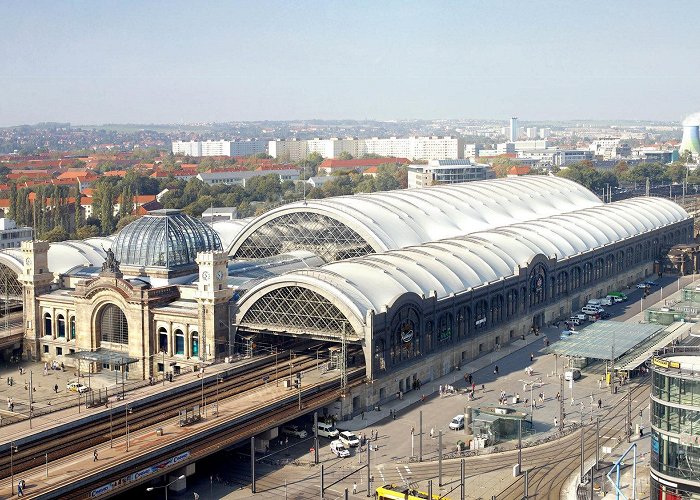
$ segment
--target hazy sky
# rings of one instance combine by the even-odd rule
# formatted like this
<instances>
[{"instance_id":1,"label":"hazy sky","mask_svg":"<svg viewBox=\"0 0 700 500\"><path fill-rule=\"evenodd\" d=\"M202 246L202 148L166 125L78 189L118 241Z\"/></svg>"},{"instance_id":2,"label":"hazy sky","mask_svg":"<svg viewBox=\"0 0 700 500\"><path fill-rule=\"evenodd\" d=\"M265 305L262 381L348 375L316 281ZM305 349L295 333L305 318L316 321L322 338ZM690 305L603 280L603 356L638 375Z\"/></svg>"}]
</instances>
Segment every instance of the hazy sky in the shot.
<instances>
[{"instance_id":1,"label":"hazy sky","mask_svg":"<svg viewBox=\"0 0 700 500\"><path fill-rule=\"evenodd\" d=\"M700 109L700 70L698 66L700 3L696 1L501 1L495 0L427 1L244 1L77 1L3 0L0 4L2 24L0 91L0 126L47 121L69 121L75 124L118 123L158 123L312 118L400 119L405 118L500 118L518 115L522 120L571 119L648 119L679 120L686 114Z\"/></svg>"}]
</instances>

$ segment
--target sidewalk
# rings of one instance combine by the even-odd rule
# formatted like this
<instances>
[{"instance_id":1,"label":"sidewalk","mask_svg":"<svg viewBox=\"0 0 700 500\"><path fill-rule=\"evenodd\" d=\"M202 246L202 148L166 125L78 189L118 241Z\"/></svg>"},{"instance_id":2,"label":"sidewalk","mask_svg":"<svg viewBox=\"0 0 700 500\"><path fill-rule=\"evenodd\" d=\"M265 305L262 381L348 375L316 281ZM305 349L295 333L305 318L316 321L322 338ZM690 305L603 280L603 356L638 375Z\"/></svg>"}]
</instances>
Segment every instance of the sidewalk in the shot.
<instances>
[{"instance_id":1,"label":"sidewalk","mask_svg":"<svg viewBox=\"0 0 700 500\"><path fill-rule=\"evenodd\" d=\"M500 360L539 341L541 344L547 329L543 328L539 337L533 334L526 336L525 340L519 339L489 354L484 355L461 366L461 370L451 372L439 378L426 383L420 390L412 390L403 395L402 399L395 399L381 406L381 410L364 412L364 420L360 414L348 420L337 423L342 430L357 431L365 429L385 419L389 419L394 411L398 413L420 402L422 395L425 393L427 402L438 394L436 388L440 385L464 385L463 374L473 374L490 366L495 362Z\"/></svg>"}]
</instances>

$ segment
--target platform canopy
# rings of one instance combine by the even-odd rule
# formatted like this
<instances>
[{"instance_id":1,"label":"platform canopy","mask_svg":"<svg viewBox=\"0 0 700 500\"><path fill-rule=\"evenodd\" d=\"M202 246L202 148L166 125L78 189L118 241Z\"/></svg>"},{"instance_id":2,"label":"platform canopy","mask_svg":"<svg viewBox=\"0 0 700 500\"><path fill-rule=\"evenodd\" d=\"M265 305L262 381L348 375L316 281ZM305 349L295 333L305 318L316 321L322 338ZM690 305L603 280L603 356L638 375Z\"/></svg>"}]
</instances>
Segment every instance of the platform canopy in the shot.
<instances>
[{"instance_id":1,"label":"platform canopy","mask_svg":"<svg viewBox=\"0 0 700 500\"><path fill-rule=\"evenodd\" d=\"M610 360L613 355L616 360L636 347L663 332L666 326L657 324L626 323L608 320L606 321L598 321L587 326L568 337L553 343L547 348L548 352L574 357L584 357L594 359Z\"/></svg>"},{"instance_id":2,"label":"platform canopy","mask_svg":"<svg viewBox=\"0 0 700 500\"><path fill-rule=\"evenodd\" d=\"M130 357L127 353L100 348L93 351L79 351L74 353L66 354L65 357L82 360L103 364L110 364L118 366L132 364L137 362L140 360L134 357Z\"/></svg>"}]
</instances>

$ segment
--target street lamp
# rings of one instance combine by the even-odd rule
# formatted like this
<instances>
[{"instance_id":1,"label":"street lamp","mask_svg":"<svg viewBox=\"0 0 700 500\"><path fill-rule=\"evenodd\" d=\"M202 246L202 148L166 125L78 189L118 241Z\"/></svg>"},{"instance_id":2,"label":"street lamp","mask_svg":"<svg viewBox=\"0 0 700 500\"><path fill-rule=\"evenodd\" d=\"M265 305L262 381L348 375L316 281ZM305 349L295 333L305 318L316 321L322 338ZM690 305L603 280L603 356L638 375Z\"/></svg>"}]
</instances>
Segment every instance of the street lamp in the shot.
<instances>
[{"instance_id":1,"label":"street lamp","mask_svg":"<svg viewBox=\"0 0 700 500\"><path fill-rule=\"evenodd\" d=\"M219 399L219 383L224 381L223 377L217 376L216 385L216 414L217 418L219 414L219 409L218 405Z\"/></svg>"},{"instance_id":2,"label":"street lamp","mask_svg":"<svg viewBox=\"0 0 700 500\"><path fill-rule=\"evenodd\" d=\"M11 496L14 495L14 484L13 463L13 454L17 452L18 451L18 447L14 445L14 441L10 441L10 460L11 482Z\"/></svg>"},{"instance_id":3,"label":"street lamp","mask_svg":"<svg viewBox=\"0 0 700 500\"><path fill-rule=\"evenodd\" d=\"M127 403L125 407L125 417L126 439L126 450L128 453L129 449L129 433L128 416L132 411L133 410L129 408L129 403Z\"/></svg>"},{"instance_id":4,"label":"street lamp","mask_svg":"<svg viewBox=\"0 0 700 500\"><path fill-rule=\"evenodd\" d=\"M170 482L163 486L150 487L146 488L146 491L150 492L156 490L154 489L164 488L165 494L165 499L167 500L168 496L168 490L169 486L176 482L180 480L185 479L186 476L183 474L178 477L174 480Z\"/></svg>"}]
</instances>

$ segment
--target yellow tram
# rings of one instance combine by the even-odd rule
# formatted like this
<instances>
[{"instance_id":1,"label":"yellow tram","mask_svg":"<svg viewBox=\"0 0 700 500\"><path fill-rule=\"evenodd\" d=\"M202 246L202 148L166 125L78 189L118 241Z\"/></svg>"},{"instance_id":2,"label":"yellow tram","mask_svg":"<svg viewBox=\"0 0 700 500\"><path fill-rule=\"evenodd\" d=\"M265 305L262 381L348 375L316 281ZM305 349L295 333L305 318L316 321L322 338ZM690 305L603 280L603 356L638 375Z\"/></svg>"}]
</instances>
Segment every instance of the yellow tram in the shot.
<instances>
[{"instance_id":1,"label":"yellow tram","mask_svg":"<svg viewBox=\"0 0 700 500\"><path fill-rule=\"evenodd\" d=\"M375 496L376 496L377 500L428 500L429 498L428 493L405 487L390 484L377 488ZM432 494L432 500L450 500L446 497L440 496L439 494Z\"/></svg>"}]
</instances>

